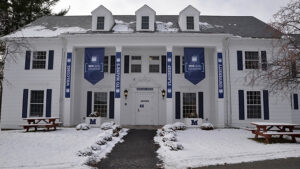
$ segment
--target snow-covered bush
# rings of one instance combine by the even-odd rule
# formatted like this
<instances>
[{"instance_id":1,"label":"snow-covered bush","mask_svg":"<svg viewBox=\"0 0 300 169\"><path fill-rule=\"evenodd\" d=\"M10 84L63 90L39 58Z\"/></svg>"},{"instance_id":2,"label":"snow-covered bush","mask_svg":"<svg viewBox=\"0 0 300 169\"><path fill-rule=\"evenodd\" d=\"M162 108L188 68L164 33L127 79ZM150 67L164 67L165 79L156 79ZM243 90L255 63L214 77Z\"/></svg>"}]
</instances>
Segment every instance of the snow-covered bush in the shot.
<instances>
[{"instance_id":1,"label":"snow-covered bush","mask_svg":"<svg viewBox=\"0 0 300 169\"><path fill-rule=\"evenodd\" d=\"M90 126L88 124L84 123L81 123L76 126L76 130L86 130L90 129Z\"/></svg>"},{"instance_id":2,"label":"snow-covered bush","mask_svg":"<svg viewBox=\"0 0 300 169\"><path fill-rule=\"evenodd\" d=\"M101 126L100 128L103 130L106 130L113 129L113 128L115 124L113 121L109 121L111 122L104 122ZM116 126L115 125L115 127L116 127Z\"/></svg>"},{"instance_id":3,"label":"snow-covered bush","mask_svg":"<svg viewBox=\"0 0 300 169\"><path fill-rule=\"evenodd\" d=\"M99 140L105 140L106 142L111 141L112 141L112 135L110 134L105 134L107 135L100 136Z\"/></svg>"},{"instance_id":4,"label":"snow-covered bush","mask_svg":"<svg viewBox=\"0 0 300 169\"><path fill-rule=\"evenodd\" d=\"M100 117L100 112L94 112L90 114L89 117Z\"/></svg>"},{"instance_id":5,"label":"snow-covered bush","mask_svg":"<svg viewBox=\"0 0 300 169\"><path fill-rule=\"evenodd\" d=\"M185 130L186 129L186 125L184 123L180 122L177 122L173 124L173 129L178 130Z\"/></svg>"},{"instance_id":6,"label":"snow-covered bush","mask_svg":"<svg viewBox=\"0 0 300 169\"><path fill-rule=\"evenodd\" d=\"M96 144L100 145L104 145L108 142L106 140L102 139L98 139L96 142Z\"/></svg>"},{"instance_id":7,"label":"snow-covered bush","mask_svg":"<svg viewBox=\"0 0 300 169\"><path fill-rule=\"evenodd\" d=\"M183 148L182 144L176 142L168 141L167 142L166 141L164 145L170 148L170 150L174 151L183 150Z\"/></svg>"},{"instance_id":8,"label":"snow-covered bush","mask_svg":"<svg viewBox=\"0 0 300 169\"><path fill-rule=\"evenodd\" d=\"M204 123L199 127L203 130L213 130L214 128L212 124L207 122L205 123Z\"/></svg>"},{"instance_id":9,"label":"snow-covered bush","mask_svg":"<svg viewBox=\"0 0 300 169\"><path fill-rule=\"evenodd\" d=\"M91 156L93 153L92 149L88 147L89 148L86 148L82 150L78 151L78 156Z\"/></svg>"},{"instance_id":10,"label":"snow-covered bush","mask_svg":"<svg viewBox=\"0 0 300 169\"><path fill-rule=\"evenodd\" d=\"M88 157L85 162L84 164L87 165L92 166L96 166L99 162L99 157L97 155L93 155L89 157Z\"/></svg>"},{"instance_id":11,"label":"snow-covered bush","mask_svg":"<svg viewBox=\"0 0 300 169\"><path fill-rule=\"evenodd\" d=\"M168 133L164 135L162 139L163 142L171 141L175 142L176 140L176 134L174 133Z\"/></svg>"},{"instance_id":12,"label":"snow-covered bush","mask_svg":"<svg viewBox=\"0 0 300 169\"><path fill-rule=\"evenodd\" d=\"M91 144L91 149L95 151L100 150L101 150L101 146L96 143L92 145Z\"/></svg>"}]
</instances>

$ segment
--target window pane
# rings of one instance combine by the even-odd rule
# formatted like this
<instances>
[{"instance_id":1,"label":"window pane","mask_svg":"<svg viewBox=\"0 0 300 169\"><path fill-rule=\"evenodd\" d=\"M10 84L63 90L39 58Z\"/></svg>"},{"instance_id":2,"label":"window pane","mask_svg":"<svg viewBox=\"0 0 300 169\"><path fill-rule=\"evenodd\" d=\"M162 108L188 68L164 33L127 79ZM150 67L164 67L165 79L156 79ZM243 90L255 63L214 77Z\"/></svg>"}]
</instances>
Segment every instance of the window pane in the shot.
<instances>
[{"instance_id":1,"label":"window pane","mask_svg":"<svg viewBox=\"0 0 300 169\"><path fill-rule=\"evenodd\" d=\"M107 117L107 93L105 92L95 92L94 95L94 112L98 112L100 113L100 117Z\"/></svg>"},{"instance_id":2,"label":"window pane","mask_svg":"<svg viewBox=\"0 0 300 169\"><path fill-rule=\"evenodd\" d=\"M261 100L260 91L247 91L247 118L251 118L260 119L261 117Z\"/></svg>"},{"instance_id":3,"label":"window pane","mask_svg":"<svg viewBox=\"0 0 300 169\"><path fill-rule=\"evenodd\" d=\"M35 51L33 52L32 63L32 69L45 69L46 65L46 51Z\"/></svg>"},{"instance_id":4,"label":"window pane","mask_svg":"<svg viewBox=\"0 0 300 169\"><path fill-rule=\"evenodd\" d=\"M104 29L104 17L97 17L97 29L102 30Z\"/></svg>"},{"instance_id":5,"label":"window pane","mask_svg":"<svg viewBox=\"0 0 300 169\"><path fill-rule=\"evenodd\" d=\"M194 17L192 16L187 16L186 20L187 22L187 29L194 29Z\"/></svg>"},{"instance_id":6,"label":"window pane","mask_svg":"<svg viewBox=\"0 0 300 169\"><path fill-rule=\"evenodd\" d=\"M34 116L41 117L43 116L43 112L44 96L44 91L31 91L30 106L30 116Z\"/></svg>"},{"instance_id":7,"label":"window pane","mask_svg":"<svg viewBox=\"0 0 300 169\"><path fill-rule=\"evenodd\" d=\"M134 73L140 73L141 71L141 65L139 64L132 64L131 67L131 72Z\"/></svg>"},{"instance_id":8,"label":"window pane","mask_svg":"<svg viewBox=\"0 0 300 169\"><path fill-rule=\"evenodd\" d=\"M258 52L245 52L245 68L248 69L258 69L259 67L259 57Z\"/></svg>"},{"instance_id":9,"label":"window pane","mask_svg":"<svg viewBox=\"0 0 300 169\"><path fill-rule=\"evenodd\" d=\"M149 29L149 16L142 16L142 29Z\"/></svg>"},{"instance_id":10,"label":"window pane","mask_svg":"<svg viewBox=\"0 0 300 169\"><path fill-rule=\"evenodd\" d=\"M152 73L159 73L159 65L149 65L149 72Z\"/></svg>"},{"instance_id":11,"label":"window pane","mask_svg":"<svg viewBox=\"0 0 300 169\"><path fill-rule=\"evenodd\" d=\"M197 117L197 111L196 107L197 109L196 102L196 93L183 93L183 116L184 118L188 118Z\"/></svg>"},{"instance_id":12,"label":"window pane","mask_svg":"<svg viewBox=\"0 0 300 169\"><path fill-rule=\"evenodd\" d=\"M141 56L131 56L131 60L141 60Z\"/></svg>"}]
</instances>

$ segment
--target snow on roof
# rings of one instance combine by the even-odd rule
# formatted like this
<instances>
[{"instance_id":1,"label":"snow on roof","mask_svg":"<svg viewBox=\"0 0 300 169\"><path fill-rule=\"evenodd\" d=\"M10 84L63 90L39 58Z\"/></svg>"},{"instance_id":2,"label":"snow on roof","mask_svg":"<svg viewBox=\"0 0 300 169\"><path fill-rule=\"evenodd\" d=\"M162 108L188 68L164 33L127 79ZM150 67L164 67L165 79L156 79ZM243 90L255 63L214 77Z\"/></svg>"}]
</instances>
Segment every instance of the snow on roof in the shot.
<instances>
[{"instance_id":1,"label":"snow on roof","mask_svg":"<svg viewBox=\"0 0 300 169\"><path fill-rule=\"evenodd\" d=\"M29 26L15 32L4 37L7 38L26 37L56 37L61 34L68 33L85 33L89 30L79 27L54 27L54 29L52 30L45 27L45 26L38 25L36 26Z\"/></svg>"},{"instance_id":2,"label":"snow on roof","mask_svg":"<svg viewBox=\"0 0 300 169\"><path fill-rule=\"evenodd\" d=\"M121 20L117 20L116 18L115 22L115 26L111 29L115 32L113 33L130 33L134 32L134 30L130 28L130 24L132 24L135 22L130 22L128 23Z\"/></svg>"},{"instance_id":3,"label":"snow on roof","mask_svg":"<svg viewBox=\"0 0 300 169\"><path fill-rule=\"evenodd\" d=\"M172 22L167 22L167 23L159 21L156 21L156 26L157 26L156 30L159 32L178 32L178 28L173 28L173 26L172 28L173 24Z\"/></svg>"}]
</instances>

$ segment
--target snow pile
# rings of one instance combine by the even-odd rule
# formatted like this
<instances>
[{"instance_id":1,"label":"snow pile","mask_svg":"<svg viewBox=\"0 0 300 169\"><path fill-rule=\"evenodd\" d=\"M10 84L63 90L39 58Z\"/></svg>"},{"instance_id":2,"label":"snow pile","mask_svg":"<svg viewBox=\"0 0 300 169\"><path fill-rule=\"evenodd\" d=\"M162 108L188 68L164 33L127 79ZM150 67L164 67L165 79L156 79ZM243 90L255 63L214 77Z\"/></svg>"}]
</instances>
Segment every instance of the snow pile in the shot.
<instances>
[{"instance_id":1,"label":"snow pile","mask_svg":"<svg viewBox=\"0 0 300 169\"><path fill-rule=\"evenodd\" d=\"M206 22L199 22L199 26L200 30L205 30L214 28L215 27L211 25Z\"/></svg>"},{"instance_id":2,"label":"snow pile","mask_svg":"<svg viewBox=\"0 0 300 169\"><path fill-rule=\"evenodd\" d=\"M170 151L170 146L176 146L174 141L173 143L166 142L164 143L158 135L154 140L160 144L160 148L157 150L158 156L164 163L163 168L169 169L184 168L193 168L211 165L215 165L228 163L237 163L281 158L296 157L300 157L300 148L299 144L291 143L286 143L268 144L260 143L248 138L254 138L254 136L250 131L239 129L219 129L207 131L199 128L190 128L182 131L178 130L177 129L176 134L177 143L179 143L185 148L180 151ZM171 144L167 148L164 144ZM298 137L297 139L298 143L300 140Z\"/></svg>"},{"instance_id":3,"label":"snow pile","mask_svg":"<svg viewBox=\"0 0 300 169\"><path fill-rule=\"evenodd\" d=\"M56 37L64 33L85 33L89 30L79 27L54 27L53 29L49 29L44 26L39 25L37 26L29 26L24 28L4 37L5 38L9 38L28 37Z\"/></svg>"},{"instance_id":4,"label":"snow pile","mask_svg":"<svg viewBox=\"0 0 300 169\"><path fill-rule=\"evenodd\" d=\"M175 142L177 141L176 136L176 131L179 130L185 130L186 128L185 124L180 122L177 122L173 124L168 124L162 127L162 129L158 129L157 131L157 135L154 139L155 142L159 144L160 144L160 146L168 147L168 149L173 151L182 150L183 148L183 146L179 143Z\"/></svg>"},{"instance_id":5,"label":"snow pile","mask_svg":"<svg viewBox=\"0 0 300 169\"><path fill-rule=\"evenodd\" d=\"M178 32L178 28L172 28L173 24L172 22L167 22L167 23L159 21L156 21L156 30L159 32Z\"/></svg>"},{"instance_id":6,"label":"snow pile","mask_svg":"<svg viewBox=\"0 0 300 169\"><path fill-rule=\"evenodd\" d=\"M87 130L91 128L88 124L84 123L81 123L76 126L76 130Z\"/></svg>"},{"instance_id":7,"label":"snow pile","mask_svg":"<svg viewBox=\"0 0 300 169\"><path fill-rule=\"evenodd\" d=\"M132 33L134 30L130 28L130 24L135 23L133 22L127 23L123 21L119 20L115 20L115 25L112 30L116 33Z\"/></svg>"},{"instance_id":8,"label":"snow pile","mask_svg":"<svg viewBox=\"0 0 300 169\"><path fill-rule=\"evenodd\" d=\"M95 142L93 143L88 147L79 151L78 151L77 155L85 158L85 160L84 164L91 166L95 166L100 162L102 158L106 157L106 154L110 152L115 145L116 144L123 141L121 138L127 134L128 129L121 129L117 124L116 126L114 122L107 122L102 124L101 128L103 132L99 135L98 136Z\"/></svg>"},{"instance_id":9,"label":"snow pile","mask_svg":"<svg viewBox=\"0 0 300 169\"><path fill-rule=\"evenodd\" d=\"M204 123L202 123L200 127L202 130L213 130L214 128L212 124L208 122Z\"/></svg>"}]
</instances>

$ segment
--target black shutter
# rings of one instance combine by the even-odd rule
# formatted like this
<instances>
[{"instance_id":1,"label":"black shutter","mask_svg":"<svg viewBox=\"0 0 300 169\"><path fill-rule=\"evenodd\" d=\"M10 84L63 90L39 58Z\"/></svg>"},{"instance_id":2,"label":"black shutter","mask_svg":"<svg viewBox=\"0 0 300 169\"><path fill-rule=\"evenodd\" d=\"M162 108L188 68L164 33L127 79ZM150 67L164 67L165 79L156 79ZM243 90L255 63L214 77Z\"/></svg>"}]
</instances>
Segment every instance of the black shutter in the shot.
<instances>
[{"instance_id":1,"label":"black shutter","mask_svg":"<svg viewBox=\"0 0 300 169\"><path fill-rule=\"evenodd\" d=\"M125 56L124 67L124 73L129 73L129 55L125 55L124 58Z\"/></svg>"},{"instance_id":2,"label":"black shutter","mask_svg":"<svg viewBox=\"0 0 300 169\"><path fill-rule=\"evenodd\" d=\"M54 55L54 50L49 50L49 54L48 58L49 56L48 61L48 70L52 70L53 69Z\"/></svg>"},{"instance_id":3,"label":"black shutter","mask_svg":"<svg viewBox=\"0 0 300 169\"><path fill-rule=\"evenodd\" d=\"M88 118L91 113L92 111L92 91L88 91L87 94L87 116Z\"/></svg>"},{"instance_id":4,"label":"black shutter","mask_svg":"<svg viewBox=\"0 0 300 169\"><path fill-rule=\"evenodd\" d=\"M261 51L261 62L262 70L267 70L267 58L266 51Z\"/></svg>"},{"instance_id":5,"label":"black shutter","mask_svg":"<svg viewBox=\"0 0 300 169\"><path fill-rule=\"evenodd\" d=\"M204 118L204 113L203 109L204 111L203 97L203 92L198 92L198 112L199 118L203 118L202 119Z\"/></svg>"},{"instance_id":6,"label":"black shutter","mask_svg":"<svg viewBox=\"0 0 300 169\"><path fill-rule=\"evenodd\" d=\"M293 103L294 107L294 110L298 110L299 106L298 108L298 94L293 94L293 101L294 105Z\"/></svg>"},{"instance_id":7,"label":"black shutter","mask_svg":"<svg viewBox=\"0 0 300 169\"><path fill-rule=\"evenodd\" d=\"M28 102L28 89L24 89L23 92L23 98L22 113L22 118L26 118L27 116Z\"/></svg>"},{"instance_id":8,"label":"black shutter","mask_svg":"<svg viewBox=\"0 0 300 169\"><path fill-rule=\"evenodd\" d=\"M109 118L112 119L114 118L114 92L112 91L110 92L109 101Z\"/></svg>"},{"instance_id":9,"label":"black shutter","mask_svg":"<svg viewBox=\"0 0 300 169\"><path fill-rule=\"evenodd\" d=\"M165 74L166 72L166 57L167 56L163 55L161 57L161 73Z\"/></svg>"},{"instance_id":10,"label":"black shutter","mask_svg":"<svg viewBox=\"0 0 300 169\"><path fill-rule=\"evenodd\" d=\"M111 56L110 65L110 73L115 73L115 56L113 56L115 55Z\"/></svg>"},{"instance_id":11,"label":"black shutter","mask_svg":"<svg viewBox=\"0 0 300 169\"><path fill-rule=\"evenodd\" d=\"M264 111L264 120L269 120L269 97L268 90L263 90L263 97Z\"/></svg>"},{"instance_id":12,"label":"black shutter","mask_svg":"<svg viewBox=\"0 0 300 169\"><path fill-rule=\"evenodd\" d=\"M180 118L181 114L181 107L180 102L181 104L180 99L180 92L175 92L175 99L176 105L175 103L176 108L175 106L175 113L176 111L175 116L176 119L180 119L181 117Z\"/></svg>"},{"instance_id":13,"label":"black shutter","mask_svg":"<svg viewBox=\"0 0 300 169\"><path fill-rule=\"evenodd\" d=\"M244 105L244 91L243 90L239 90L238 92L239 102L239 120L245 120Z\"/></svg>"},{"instance_id":14,"label":"black shutter","mask_svg":"<svg viewBox=\"0 0 300 169\"><path fill-rule=\"evenodd\" d=\"M25 62L25 70L29 70L30 68L30 61L31 55L31 51L26 51Z\"/></svg>"},{"instance_id":15,"label":"black shutter","mask_svg":"<svg viewBox=\"0 0 300 169\"><path fill-rule=\"evenodd\" d=\"M46 117L51 117L51 110L52 96L52 89L47 89L46 102Z\"/></svg>"},{"instance_id":16,"label":"black shutter","mask_svg":"<svg viewBox=\"0 0 300 169\"><path fill-rule=\"evenodd\" d=\"M239 70L243 70L243 58L242 51L237 51L237 69Z\"/></svg>"},{"instance_id":17,"label":"black shutter","mask_svg":"<svg viewBox=\"0 0 300 169\"><path fill-rule=\"evenodd\" d=\"M175 72L176 74L180 74L180 56L175 56Z\"/></svg>"}]
</instances>

